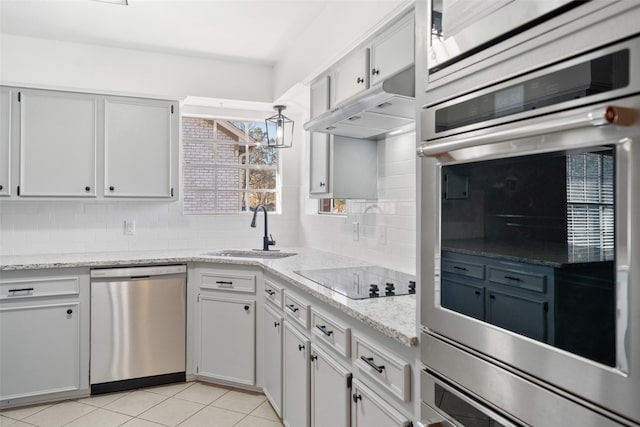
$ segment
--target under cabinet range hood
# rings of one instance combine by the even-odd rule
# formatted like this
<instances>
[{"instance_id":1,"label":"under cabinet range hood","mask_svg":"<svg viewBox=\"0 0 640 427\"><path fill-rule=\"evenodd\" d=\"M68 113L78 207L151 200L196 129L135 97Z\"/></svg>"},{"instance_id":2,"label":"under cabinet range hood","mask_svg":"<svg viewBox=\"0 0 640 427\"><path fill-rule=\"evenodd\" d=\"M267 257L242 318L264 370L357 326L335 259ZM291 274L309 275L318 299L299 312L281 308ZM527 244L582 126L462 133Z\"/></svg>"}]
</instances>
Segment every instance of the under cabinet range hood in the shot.
<instances>
[{"instance_id":1,"label":"under cabinet range hood","mask_svg":"<svg viewBox=\"0 0 640 427\"><path fill-rule=\"evenodd\" d=\"M406 130L413 129L415 122L415 69L412 65L357 95L351 98L304 124L304 129L308 131L332 134L357 138L371 138L397 130Z\"/></svg>"}]
</instances>

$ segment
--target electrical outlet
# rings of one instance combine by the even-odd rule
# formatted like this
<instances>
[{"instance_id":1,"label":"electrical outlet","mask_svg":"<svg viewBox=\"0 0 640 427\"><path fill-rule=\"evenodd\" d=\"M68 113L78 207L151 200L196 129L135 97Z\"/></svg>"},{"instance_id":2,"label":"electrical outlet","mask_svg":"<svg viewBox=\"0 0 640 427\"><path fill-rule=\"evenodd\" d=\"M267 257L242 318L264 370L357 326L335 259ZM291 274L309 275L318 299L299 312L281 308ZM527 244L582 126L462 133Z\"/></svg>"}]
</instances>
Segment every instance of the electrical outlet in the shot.
<instances>
[{"instance_id":1,"label":"electrical outlet","mask_svg":"<svg viewBox=\"0 0 640 427\"><path fill-rule=\"evenodd\" d=\"M359 223L357 222L353 222L352 224L353 230L352 228L353 241L358 241L359 239Z\"/></svg>"},{"instance_id":2,"label":"electrical outlet","mask_svg":"<svg viewBox=\"0 0 640 427\"><path fill-rule=\"evenodd\" d=\"M381 225L377 227L378 243L382 245L386 245L387 239L387 229L386 225Z\"/></svg>"},{"instance_id":3,"label":"electrical outlet","mask_svg":"<svg viewBox=\"0 0 640 427\"><path fill-rule=\"evenodd\" d=\"M127 235L135 235L136 231L136 227L135 220L125 220L124 225L124 234Z\"/></svg>"}]
</instances>

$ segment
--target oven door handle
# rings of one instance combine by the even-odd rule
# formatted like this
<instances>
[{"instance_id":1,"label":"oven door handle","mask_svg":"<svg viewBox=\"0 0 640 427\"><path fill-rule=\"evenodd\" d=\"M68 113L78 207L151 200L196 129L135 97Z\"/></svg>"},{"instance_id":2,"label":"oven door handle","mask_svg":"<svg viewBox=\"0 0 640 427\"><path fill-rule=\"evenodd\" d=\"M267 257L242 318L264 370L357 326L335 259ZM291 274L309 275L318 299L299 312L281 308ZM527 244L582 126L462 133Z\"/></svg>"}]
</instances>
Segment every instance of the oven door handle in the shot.
<instances>
[{"instance_id":1,"label":"oven door handle","mask_svg":"<svg viewBox=\"0 0 640 427\"><path fill-rule=\"evenodd\" d=\"M424 143L419 146L416 153L420 157L436 157L455 150L531 137L556 132L591 126L615 125L622 126L630 126L635 123L638 115L634 109L624 107L609 106L596 109L588 113L582 112L558 119L543 118L544 122L538 120L530 124L455 140L446 142Z\"/></svg>"}]
</instances>

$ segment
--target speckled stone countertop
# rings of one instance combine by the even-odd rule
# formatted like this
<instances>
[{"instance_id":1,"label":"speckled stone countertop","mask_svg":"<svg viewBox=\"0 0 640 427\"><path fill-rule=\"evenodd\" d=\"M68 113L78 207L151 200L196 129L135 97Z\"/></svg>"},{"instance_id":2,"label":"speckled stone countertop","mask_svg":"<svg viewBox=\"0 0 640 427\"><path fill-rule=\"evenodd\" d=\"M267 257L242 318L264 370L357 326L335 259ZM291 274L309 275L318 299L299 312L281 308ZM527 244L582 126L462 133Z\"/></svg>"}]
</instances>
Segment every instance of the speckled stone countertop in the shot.
<instances>
[{"instance_id":1,"label":"speckled stone countertop","mask_svg":"<svg viewBox=\"0 0 640 427\"><path fill-rule=\"evenodd\" d=\"M522 244L516 244L512 242L486 241L482 239L457 239L453 240L443 240L442 249L448 251L502 259L510 261L530 263L555 267L560 267L571 264L613 261L613 251L605 251L597 247L581 247L568 245L554 244L537 245L529 242Z\"/></svg>"},{"instance_id":2,"label":"speckled stone countertop","mask_svg":"<svg viewBox=\"0 0 640 427\"><path fill-rule=\"evenodd\" d=\"M0 256L0 276L2 271L26 270L56 268L99 268L121 266L188 263L206 263L261 266L264 271L284 280L296 288L334 307L348 315L363 322L376 330L408 347L414 347L418 344L416 321L416 295L410 295L358 300L353 300L320 285L297 274L293 271L309 269L362 266L371 265L370 263L336 254L308 248L296 247L292 248L279 248L284 252L295 252L294 256L276 259L245 258L213 256L207 255L208 250L176 250L63 254Z\"/></svg>"}]
</instances>

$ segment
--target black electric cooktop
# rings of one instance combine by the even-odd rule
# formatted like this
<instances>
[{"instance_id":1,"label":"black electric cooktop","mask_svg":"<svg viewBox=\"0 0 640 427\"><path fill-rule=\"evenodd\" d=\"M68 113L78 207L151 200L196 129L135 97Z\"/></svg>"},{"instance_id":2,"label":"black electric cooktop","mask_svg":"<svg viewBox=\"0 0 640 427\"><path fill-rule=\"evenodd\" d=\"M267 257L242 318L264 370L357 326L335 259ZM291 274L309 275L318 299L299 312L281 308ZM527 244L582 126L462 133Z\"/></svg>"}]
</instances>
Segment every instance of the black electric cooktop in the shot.
<instances>
[{"instance_id":1,"label":"black electric cooktop","mask_svg":"<svg viewBox=\"0 0 640 427\"><path fill-rule=\"evenodd\" d=\"M360 299L415 294L415 276L377 266L364 266L360 267L350 267L294 271L302 276L351 299Z\"/></svg>"}]
</instances>

